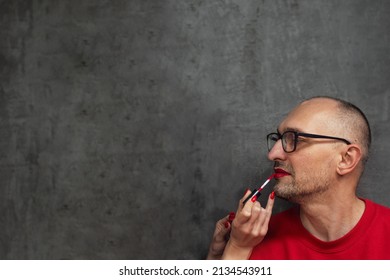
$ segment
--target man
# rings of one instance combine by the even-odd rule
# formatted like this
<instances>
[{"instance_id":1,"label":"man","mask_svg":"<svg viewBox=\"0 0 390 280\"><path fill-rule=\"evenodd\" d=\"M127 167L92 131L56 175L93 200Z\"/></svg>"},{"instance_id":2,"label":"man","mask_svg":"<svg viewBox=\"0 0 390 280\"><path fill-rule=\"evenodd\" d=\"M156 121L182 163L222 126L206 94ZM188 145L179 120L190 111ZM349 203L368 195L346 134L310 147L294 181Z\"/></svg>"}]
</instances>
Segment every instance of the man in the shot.
<instances>
[{"instance_id":1,"label":"man","mask_svg":"<svg viewBox=\"0 0 390 280\"><path fill-rule=\"evenodd\" d=\"M267 138L269 151L268 158L274 162L276 184L264 209L255 198L243 204L250 192L246 193L239 203L235 218L231 223L225 218L218 221L208 255L208 259L371 259L390 259L390 243L387 238L390 234L390 209L367 200L357 197L356 190L368 156L371 139L370 127L365 115L355 106L345 101L329 97L314 97L303 102L293 109L277 128L277 132L269 134ZM271 217L275 196L297 203L297 206Z\"/></svg>"}]
</instances>

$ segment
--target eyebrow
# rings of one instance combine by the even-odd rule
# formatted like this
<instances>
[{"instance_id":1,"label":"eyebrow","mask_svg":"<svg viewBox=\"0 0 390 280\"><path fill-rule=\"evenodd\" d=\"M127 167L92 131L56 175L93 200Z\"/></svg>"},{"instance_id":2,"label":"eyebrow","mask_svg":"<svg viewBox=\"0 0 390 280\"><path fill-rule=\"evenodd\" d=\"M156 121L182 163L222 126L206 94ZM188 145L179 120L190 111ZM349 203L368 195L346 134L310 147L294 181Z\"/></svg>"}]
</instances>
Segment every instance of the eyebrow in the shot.
<instances>
[{"instance_id":1,"label":"eyebrow","mask_svg":"<svg viewBox=\"0 0 390 280\"><path fill-rule=\"evenodd\" d=\"M283 132L283 133L287 131L300 132L304 133L303 132L303 131L297 128L290 127L286 127ZM282 134L279 129L278 127L277 132L277 133Z\"/></svg>"}]
</instances>

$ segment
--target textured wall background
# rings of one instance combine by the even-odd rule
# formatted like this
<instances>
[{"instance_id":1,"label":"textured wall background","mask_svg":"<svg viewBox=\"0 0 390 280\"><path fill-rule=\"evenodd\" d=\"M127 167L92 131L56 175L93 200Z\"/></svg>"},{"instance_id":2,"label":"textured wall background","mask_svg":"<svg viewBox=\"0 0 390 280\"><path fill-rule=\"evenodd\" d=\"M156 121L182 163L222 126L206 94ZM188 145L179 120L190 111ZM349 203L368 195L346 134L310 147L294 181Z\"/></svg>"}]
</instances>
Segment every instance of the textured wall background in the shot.
<instances>
[{"instance_id":1,"label":"textured wall background","mask_svg":"<svg viewBox=\"0 0 390 280\"><path fill-rule=\"evenodd\" d=\"M364 109L371 122L374 136L372 155L360 188L360 194L390 207L389 171L386 162L390 155L389 103L390 99L390 2L378 0L321 1L275 0L161 1L149 0L2 1L0 7L0 259L196 259L205 257L215 221L234 209L246 186L256 185L270 175L272 164L266 160L265 134L274 130L287 111L301 99L315 95L330 95L347 99ZM275 212L287 206L277 199Z\"/></svg>"}]
</instances>

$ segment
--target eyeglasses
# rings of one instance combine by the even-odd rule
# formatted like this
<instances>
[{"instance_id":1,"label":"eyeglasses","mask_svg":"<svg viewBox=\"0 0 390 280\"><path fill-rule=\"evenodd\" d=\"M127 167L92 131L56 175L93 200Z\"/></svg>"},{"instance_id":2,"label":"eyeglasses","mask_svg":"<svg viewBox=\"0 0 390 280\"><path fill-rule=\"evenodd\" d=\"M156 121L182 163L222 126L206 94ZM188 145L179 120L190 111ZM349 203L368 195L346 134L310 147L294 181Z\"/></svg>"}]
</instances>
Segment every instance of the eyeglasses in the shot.
<instances>
[{"instance_id":1,"label":"eyeglasses","mask_svg":"<svg viewBox=\"0 0 390 280\"><path fill-rule=\"evenodd\" d=\"M351 142L345 139L337 137L321 135L304 133L293 131L286 131L282 134L278 133L280 132L275 133L271 133L267 135L267 143L269 152L280 138L282 140L282 144L283 150L287 153L295 152L299 136L300 137L315 138L326 139L330 139L342 141L348 145L352 144L351 143Z\"/></svg>"}]
</instances>

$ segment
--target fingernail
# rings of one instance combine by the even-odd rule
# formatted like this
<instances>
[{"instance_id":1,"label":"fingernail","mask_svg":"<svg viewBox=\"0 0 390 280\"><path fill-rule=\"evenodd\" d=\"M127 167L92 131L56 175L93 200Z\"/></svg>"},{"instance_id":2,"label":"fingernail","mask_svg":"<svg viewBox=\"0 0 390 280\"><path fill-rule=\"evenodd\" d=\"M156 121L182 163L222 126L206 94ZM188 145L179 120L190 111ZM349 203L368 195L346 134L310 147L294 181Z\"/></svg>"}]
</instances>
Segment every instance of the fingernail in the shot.
<instances>
[{"instance_id":1,"label":"fingernail","mask_svg":"<svg viewBox=\"0 0 390 280\"><path fill-rule=\"evenodd\" d=\"M235 217L235 213L234 212L230 212L228 220L230 221L228 222L232 222L233 221Z\"/></svg>"},{"instance_id":2,"label":"fingernail","mask_svg":"<svg viewBox=\"0 0 390 280\"><path fill-rule=\"evenodd\" d=\"M253 202L255 202L257 200L257 196L256 195L252 197L251 200Z\"/></svg>"},{"instance_id":3,"label":"fingernail","mask_svg":"<svg viewBox=\"0 0 390 280\"><path fill-rule=\"evenodd\" d=\"M248 187L245 191L244 195L247 194L248 191L250 191Z\"/></svg>"},{"instance_id":4,"label":"fingernail","mask_svg":"<svg viewBox=\"0 0 390 280\"><path fill-rule=\"evenodd\" d=\"M228 228L230 224L229 221L226 221L224 224L225 228Z\"/></svg>"},{"instance_id":5,"label":"fingernail","mask_svg":"<svg viewBox=\"0 0 390 280\"><path fill-rule=\"evenodd\" d=\"M275 192L273 192L275 191L271 192L270 197L272 199L276 198L275 197Z\"/></svg>"}]
</instances>

